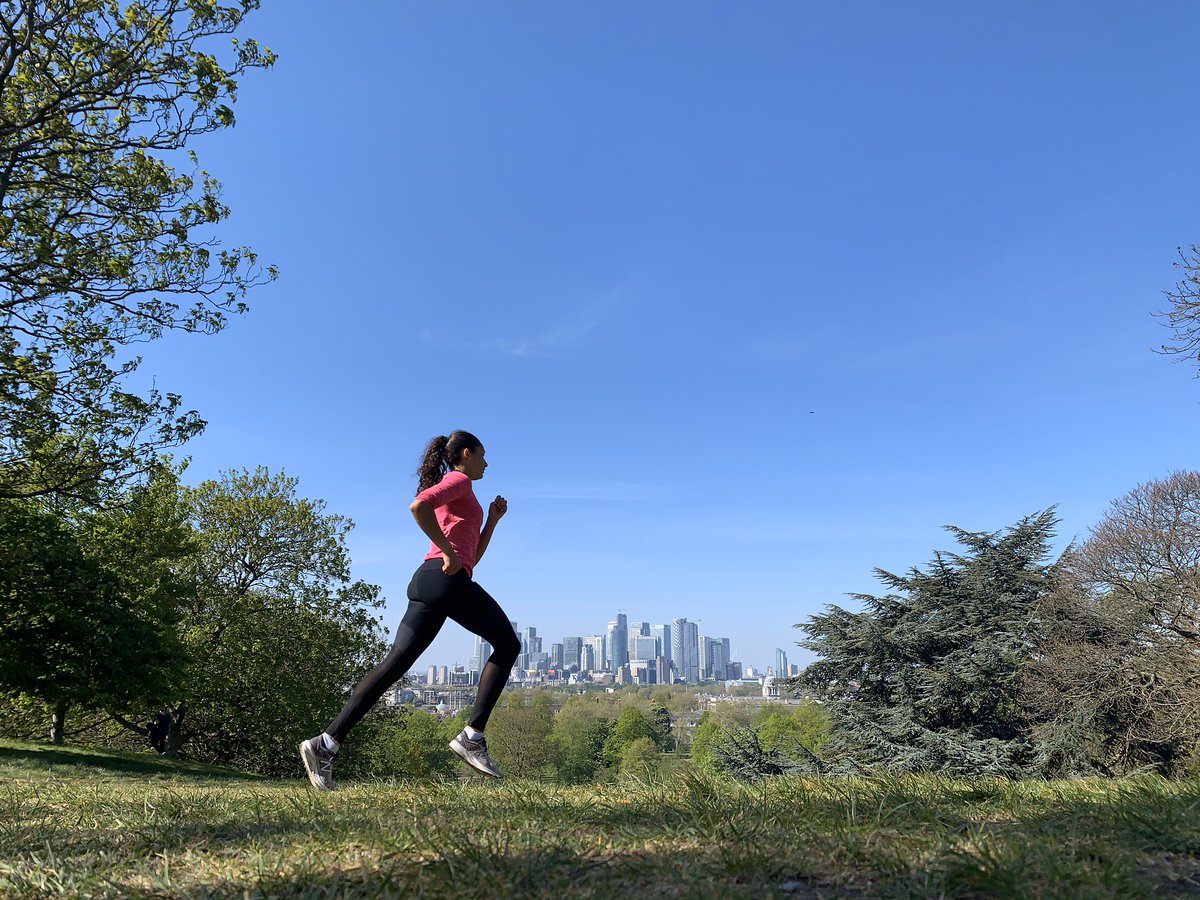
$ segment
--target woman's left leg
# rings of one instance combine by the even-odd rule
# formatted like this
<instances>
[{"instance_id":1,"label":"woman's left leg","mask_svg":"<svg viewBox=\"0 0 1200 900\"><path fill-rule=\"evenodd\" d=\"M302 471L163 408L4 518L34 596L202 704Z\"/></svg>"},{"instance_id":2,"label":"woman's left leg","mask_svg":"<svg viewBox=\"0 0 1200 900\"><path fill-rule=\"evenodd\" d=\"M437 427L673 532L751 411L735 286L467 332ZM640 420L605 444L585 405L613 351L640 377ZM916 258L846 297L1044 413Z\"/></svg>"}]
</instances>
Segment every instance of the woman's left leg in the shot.
<instances>
[{"instance_id":1,"label":"woman's left leg","mask_svg":"<svg viewBox=\"0 0 1200 900\"><path fill-rule=\"evenodd\" d=\"M509 619L496 601L478 583L472 582L469 590L463 592L446 612L449 618L485 640L494 647L492 653L482 669L475 702L469 722L471 728L482 731L509 677L512 667L520 652L520 642Z\"/></svg>"}]
</instances>

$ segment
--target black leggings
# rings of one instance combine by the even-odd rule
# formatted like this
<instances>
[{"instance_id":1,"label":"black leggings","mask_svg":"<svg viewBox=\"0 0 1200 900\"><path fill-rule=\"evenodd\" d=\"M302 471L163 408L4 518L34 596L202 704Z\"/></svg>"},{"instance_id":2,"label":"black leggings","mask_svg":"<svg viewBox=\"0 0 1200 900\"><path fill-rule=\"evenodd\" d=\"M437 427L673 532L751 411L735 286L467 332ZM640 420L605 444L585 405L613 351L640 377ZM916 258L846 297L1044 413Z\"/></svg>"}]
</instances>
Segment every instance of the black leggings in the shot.
<instances>
[{"instance_id":1,"label":"black leggings","mask_svg":"<svg viewBox=\"0 0 1200 900\"><path fill-rule=\"evenodd\" d=\"M425 560L415 572L407 590L409 605L397 629L393 646L383 661L363 678L338 716L325 731L340 742L384 693L404 675L437 635L448 617L490 643L494 649L483 668L469 725L482 731L520 652L520 643L509 620L496 601L463 570L449 577L442 570L442 559Z\"/></svg>"}]
</instances>

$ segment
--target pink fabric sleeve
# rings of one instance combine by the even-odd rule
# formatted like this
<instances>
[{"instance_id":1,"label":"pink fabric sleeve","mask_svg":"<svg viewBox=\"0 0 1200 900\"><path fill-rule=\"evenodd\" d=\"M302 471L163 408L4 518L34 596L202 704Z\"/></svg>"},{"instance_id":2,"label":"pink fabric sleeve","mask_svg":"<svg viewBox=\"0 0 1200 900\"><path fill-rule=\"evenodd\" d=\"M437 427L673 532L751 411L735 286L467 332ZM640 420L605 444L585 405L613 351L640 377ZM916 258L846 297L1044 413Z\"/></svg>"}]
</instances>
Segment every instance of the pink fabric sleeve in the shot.
<instances>
[{"instance_id":1,"label":"pink fabric sleeve","mask_svg":"<svg viewBox=\"0 0 1200 900\"><path fill-rule=\"evenodd\" d=\"M453 471L444 476L439 483L419 493L416 497L436 509L445 505L453 500L471 493L471 482L468 476L461 472Z\"/></svg>"}]
</instances>

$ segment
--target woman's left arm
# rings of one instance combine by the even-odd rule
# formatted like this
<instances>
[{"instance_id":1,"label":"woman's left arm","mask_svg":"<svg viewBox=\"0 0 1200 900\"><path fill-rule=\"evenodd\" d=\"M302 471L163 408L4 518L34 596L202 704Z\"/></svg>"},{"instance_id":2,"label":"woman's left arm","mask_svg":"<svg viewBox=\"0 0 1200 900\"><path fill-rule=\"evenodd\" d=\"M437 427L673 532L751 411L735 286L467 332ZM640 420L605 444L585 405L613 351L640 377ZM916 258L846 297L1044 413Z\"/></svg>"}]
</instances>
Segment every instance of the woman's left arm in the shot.
<instances>
[{"instance_id":1,"label":"woman's left arm","mask_svg":"<svg viewBox=\"0 0 1200 900\"><path fill-rule=\"evenodd\" d=\"M491 537L498 522L507 511L507 501L498 494L488 507L488 515L481 532L476 554L476 564L481 559L490 542Z\"/></svg>"}]
</instances>

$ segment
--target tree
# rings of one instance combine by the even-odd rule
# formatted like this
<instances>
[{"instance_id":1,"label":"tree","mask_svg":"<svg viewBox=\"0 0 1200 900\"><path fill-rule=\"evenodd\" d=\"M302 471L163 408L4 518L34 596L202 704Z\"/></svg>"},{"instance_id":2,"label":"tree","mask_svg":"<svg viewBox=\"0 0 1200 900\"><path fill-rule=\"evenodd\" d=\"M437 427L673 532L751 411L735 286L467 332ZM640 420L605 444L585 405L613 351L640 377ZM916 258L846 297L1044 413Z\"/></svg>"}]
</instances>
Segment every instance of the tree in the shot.
<instances>
[{"instance_id":1,"label":"tree","mask_svg":"<svg viewBox=\"0 0 1200 900\"><path fill-rule=\"evenodd\" d=\"M690 758L693 766L703 771L713 773L723 771L715 750L715 745L721 740L725 730L720 720L710 711L706 710L701 716L693 733L690 751Z\"/></svg>"},{"instance_id":2,"label":"tree","mask_svg":"<svg viewBox=\"0 0 1200 900\"><path fill-rule=\"evenodd\" d=\"M764 748L803 757L807 754L817 754L828 740L830 732L830 717L823 708L813 702L804 702L797 706L768 706L755 718L754 729ZM797 752L798 747L803 748L803 752Z\"/></svg>"},{"instance_id":3,"label":"tree","mask_svg":"<svg viewBox=\"0 0 1200 900\"><path fill-rule=\"evenodd\" d=\"M658 775L662 769L662 752L650 737L639 737L627 745L621 753L618 771L621 777L643 781Z\"/></svg>"},{"instance_id":4,"label":"tree","mask_svg":"<svg viewBox=\"0 0 1200 900\"><path fill-rule=\"evenodd\" d=\"M338 763L339 778L380 778L391 777L413 779L448 776L455 771L457 759L448 748L449 741L439 719L433 714L407 706L395 708L381 707L371 711L350 734L342 747Z\"/></svg>"},{"instance_id":5,"label":"tree","mask_svg":"<svg viewBox=\"0 0 1200 900\"><path fill-rule=\"evenodd\" d=\"M188 743L193 754L209 761L233 764L272 774L290 773L297 767L293 745L328 723L342 706L347 691L383 654L381 628L372 611L381 605L378 587L351 579L346 538L354 523L326 512L324 502L297 497L298 480L262 468L225 473L220 480L207 481L187 492L189 515L198 546L185 571L193 586L180 620L180 632L190 655L186 679L175 701L167 751L172 754Z\"/></svg>"},{"instance_id":6,"label":"tree","mask_svg":"<svg viewBox=\"0 0 1200 900\"><path fill-rule=\"evenodd\" d=\"M152 703L161 700L169 691L177 657L177 643L157 623L137 615L130 585L85 554L76 535L58 516L35 507L30 501L0 501L0 686L41 699L51 710L50 741L62 744L66 714L73 704L94 708L133 702Z\"/></svg>"},{"instance_id":7,"label":"tree","mask_svg":"<svg viewBox=\"0 0 1200 900\"><path fill-rule=\"evenodd\" d=\"M551 763L558 779L569 784L581 784L591 782L604 764L602 754L605 743L611 732L615 720L586 696L576 696L568 699L554 718L549 740Z\"/></svg>"},{"instance_id":8,"label":"tree","mask_svg":"<svg viewBox=\"0 0 1200 900\"><path fill-rule=\"evenodd\" d=\"M650 718L637 706L627 706L620 713L603 747L602 758L607 766L618 767L627 747L640 738L647 738L658 748L666 739L658 732Z\"/></svg>"},{"instance_id":9,"label":"tree","mask_svg":"<svg viewBox=\"0 0 1200 900\"><path fill-rule=\"evenodd\" d=\"M976 533L947 528L967 550L963 553L936 553L927 570L913 569L903 576L876 569L877 577L893 591L885 596L856 595L866 608L857 614L834 606L800 626L809 636L801 644L823 657L790 682L792 689L807 688L831 710L832 732L826 751L848 768L878 768L895 772L944 772L950 774L1015 776L1031 771L1035 750L1021 704L1020 675L1037 642L1034 609L1046 591L1051 568L1047 560L1055 520L1052 509L1024 518L1004 532Z\"/></svg>"},{"instance_id":10,"label":"tree","mask_svg":"<svg viewBox=\"0 0 1200 900\"><path fill-rule=\"evenodd\" d=\"M194 411L183 411L178 395L151 390L136 395L124 386L141 361L128 348L173 330L211 334L225 328L229 315L244 312L247 289L276 275L274 268L262 269L246 246L222 250L207 230L229 216L217 183L185 149L193 138L232 126L239 78L249 70L270 67L276 56L249 38L217 46L216 39L233 34L260 0L241 0L223 7L214 0L0 0L0 497L71 496L90 500L155 465L158 451L196 435L205 425Z\"/></svg>"},{"instance_id":11,"label":"tree","mask_svg":"<svg viewBox=\"0 0 1200 900\"><path fill-rule=\"evenodd\" d=\"M1182 271L1183 276L1173 289L1164 292L1170 302L1170 308L1161 314L1167 326L1174 330L1173 340L1161 346L1162 352L1177 355L1200 362L1200 245L1193 245L1186 250L1178 248L1179 261L1175 263L1176 268Z\"/></svg>"},{"instance_id":12,"label":"tree","mask_svg":"<svg viewBox=\"0 0 1200 900\"><path fill-rule=\"evenodd\" d=\"M505 695L506 702L497 705L490 717L487 730L489 753L506 775L515 778L527 778L542 775L550 762L550 738L553 716L548 695L538 694L527 704L522 691L512 691Z\"/></svg>"},{"instance_id":13,"label":"tree","mask_svg":"<svg viewBox=\"0 0 1200 900\"><path fill-rule=\"evenodd\" d=\"M1083 544L1065 556L1054 592L1046 598L1038 613L1046 631L1039 652L1026 669L1026 699L1038 724L1037 733L1045 746L1045 765L1049 771L1121 773L1150 768L1166 774L1197 767L1195 749L1200 742L1200 555L1200 472L1176 472L1166 479L1143 484L1114 502Z\"/></svg>"}]
</instances>

